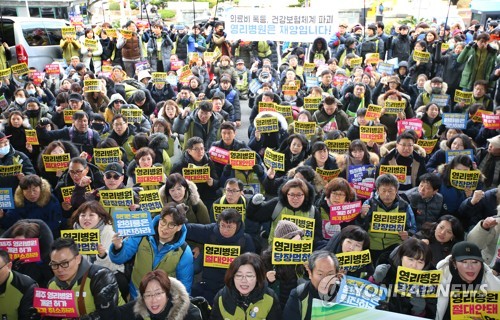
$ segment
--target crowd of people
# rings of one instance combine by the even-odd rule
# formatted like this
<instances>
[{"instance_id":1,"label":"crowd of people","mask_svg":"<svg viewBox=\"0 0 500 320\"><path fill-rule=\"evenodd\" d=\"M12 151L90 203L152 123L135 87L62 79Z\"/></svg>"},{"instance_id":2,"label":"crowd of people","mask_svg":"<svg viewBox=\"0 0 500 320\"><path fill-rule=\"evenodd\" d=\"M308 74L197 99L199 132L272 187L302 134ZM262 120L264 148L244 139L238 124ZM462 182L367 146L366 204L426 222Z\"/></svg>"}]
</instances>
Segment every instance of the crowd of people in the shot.
<instances>
[{"instance_id":1,"label":"crowd of people","mask_svg":"<svg viewBox=\"0 0 500 320\"><path fill-rule=\"evenodd\" d=\"M0 239L39 238L40 262L13 261L5 248L0 250L0 314L3 319L38 319L45 316L33 308L34 287L74 291L79 319L311 319L313 299L328 298L321 283L349 275L389 287L394 284L398 267L443 271L442 285L476 285L489 291L500 291L500 259L497 253L500 233L500 126L485 126L481 115L500 115L500 62L497 24L492 21L484 31L474 20L469 29L435 24L401 25L387 31L382 21L364 26L342 23L330 39L317 38L313 43L227 40L223 22L210 20L207 25L181 29L156 21L139 30L132 20L123 25L124 34L113 32L109 23L76 30L76 37L69 34L60 43L65 64L59 77L35 78L40 71L33 68L26 74L0 78L0 94L3 98L0 133L0 186L12 190L13 208L0 209ZM390 299L379 304L378 309L439 320L450 319L449 290L436 298L408 297L389 291ZM142 192L157 190L163 208L152 215L153 235L123 236L113 229L114 211L142 211ZM273 239L312 241L312 251L306 263L273 264ZM74 240L61 236L61 230L100 230L98 254L82 254ZM222 268L204 265L205 245L239 247L239 255ZM405 217L403 229L393 233L373 232L374 215L400 213ZM355 270L345 271L335 255L370 250L371 262ZM102 193L131 188L133 201L125 207L104 206ZM359 201L363 204L353 219L332 220L331 208ZM162 181L152 184L139 181L136 169L162 167ZM229 161L230 150L244 152L256 160L249 167L233 166ZM53 170L47 168L44 155L68 155L69 163ZM455 170L479 172L479 179L461 188ZM95 150L118 149L119 157L108 164L100 161ZM468 114L464 128L445 123L445 114ZM183 169L210 168L203 181L191 181ZM288 217L314 219L314 228L305 230ZM274 130L263 131L259 119L277 119ZM420 131L402 127L401 120L420 120ZM360 133L365 128L382 129L382 139ZM241 141L235 136L248 123L248 141ZM269 160L268 151L284 155L281 164ZM250 119L242 117L243 101L249 101ZM303 123L314 123L312 133L299 132ZM387 173L386 165L405 169L397 175ZM87 80L98 80L98 92L85 86ZM395 113L388 110L391 102L404 106ZM333 148L336 140L348 142L345 149ZM140 110L140 117L128 117L129 109ZM6 56L0 58L0 70L8 68ZM357 181L352 172L363 172L363 181ZM473 92L469 100L458 99L468 92ZM217 205L229 205L219 213ZM97 40L90 48L86 39Z\"/></svg>"}]
</instances>

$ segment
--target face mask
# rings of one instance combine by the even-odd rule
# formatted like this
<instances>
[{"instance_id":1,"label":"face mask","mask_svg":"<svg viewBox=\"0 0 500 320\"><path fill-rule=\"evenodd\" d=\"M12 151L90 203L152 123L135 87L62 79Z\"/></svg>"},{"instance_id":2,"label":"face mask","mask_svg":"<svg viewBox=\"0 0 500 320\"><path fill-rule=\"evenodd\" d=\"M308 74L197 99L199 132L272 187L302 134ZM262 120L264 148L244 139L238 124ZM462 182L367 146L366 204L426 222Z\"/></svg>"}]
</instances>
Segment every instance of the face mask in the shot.
<instances>
[{"instance_id":1,"label":"face mask","mask_svg":"<svg viewBox=\"0 0 500 320\"><path fill-rule=\"evenodd\" d=\"M1 147L0 150L0 155L4 156L8 154L10 150L10 145L6 145L8 146Z\"/></svg>"},{"instance_id":2,"label":"face mask","mask_svg":"<svg viewBox=\"0 0 500 320\"><path fill-rule=\"evenodd\" d=\"M93 127L91 128L97 131L100 132L104 129L104 124L102 123L93 123L91 127Z\"/></svg>"},{"instance_id":3,"label":"face mask","mask_svg":"<svg viewBox=\"0 0 500 320\"><path fill-rule=\"evenodd\" d=\"M27 110L26 113L28 116L29 117L37 117L39 115L40 111L40 109L36 110Z\"/></svg>"},{"instance_id":4,"label":"face mask","mask_svg":"<svg viewBox=\"0 0 500 320\"><path fill-rule=\"evenodd\" d=\"M27 93L30 95L35 95L36 91L35 89L29 89L31 90L27 90Z\"/></svg>"},{"instance_id":5,"label":"face mask","mask_svg":"<svg viewBox=\"0 0 500 320\"><path fill-rule=\"evenodd\" d=\"M434 87L433 89L432 87L432 93L437 94L441 93L442 89L441 91L441 88Z\"/></svg>"},{"instance_id":6,"label":"face mask","mask_svg":"<svg viewBox=\"0 0 500 320\"><path fill-rule=\"evenodd\" d=\"M26 103L26 98L20 97L16 97L15 99L16 103L20 105L24 105L25 101Z\"/></svg>"}]
</instances>

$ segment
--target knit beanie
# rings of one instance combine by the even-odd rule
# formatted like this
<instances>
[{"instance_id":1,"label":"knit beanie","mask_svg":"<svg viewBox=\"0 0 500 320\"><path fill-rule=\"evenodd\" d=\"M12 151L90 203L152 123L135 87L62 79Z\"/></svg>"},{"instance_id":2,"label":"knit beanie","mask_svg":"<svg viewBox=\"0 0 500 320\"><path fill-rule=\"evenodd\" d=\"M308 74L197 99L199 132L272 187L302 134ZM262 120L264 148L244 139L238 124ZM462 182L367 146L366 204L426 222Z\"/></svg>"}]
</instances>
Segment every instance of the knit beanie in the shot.
<instances>
[{"instance_id":1,"label":"knit beanie","mask_svg":"<svg viewBox=\"0 0 500 320\"><path fill-rule=\"evenodd\" d=\"M284 220L280 220L277 225L275 229L274 236L276 238L291 239L297 235L300 234L302 238L304 236L304 232L294 223L290 221Z\"/></svg>"}]
</instances>

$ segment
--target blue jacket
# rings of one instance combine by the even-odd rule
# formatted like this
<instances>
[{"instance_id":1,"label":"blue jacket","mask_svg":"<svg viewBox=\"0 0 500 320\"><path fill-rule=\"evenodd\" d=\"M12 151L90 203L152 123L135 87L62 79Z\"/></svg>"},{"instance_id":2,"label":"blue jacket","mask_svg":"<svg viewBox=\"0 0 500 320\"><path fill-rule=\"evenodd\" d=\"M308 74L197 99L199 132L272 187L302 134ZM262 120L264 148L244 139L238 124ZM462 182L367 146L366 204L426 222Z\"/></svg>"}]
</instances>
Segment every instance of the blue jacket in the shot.
<instances>
[{"instance_id":1,"label":"blue jacket","mask_svg":"<svg viewBox=\"0 0 500 320\"><path fill-rule=\"evenodd\" d=\"M155 269L161 261L165 254L178 248L186 241L187 228L184 224L174 239L175 242L166 244L158 251L157 243L158 243L157 237L158 231L157 231L160 215L157 215L153 220L153 224L155 231L155 235L146 236L153 252L153 265L151 266L151 270ZM112 243L109 250L110 259L114 263L119 264L123 264L132 258L137 252L140 244L143 238L142 236L133 236L125 239L121 250L117 251ZM183 283L189 294L191 291L191 287L193 280L194 269L193 268L193 255L190 247L186 246L185 250L176 268L176 279ZM136 298L138 294L138 290L131 282L130 285L131 290L130 292L132 297Z\"/></svg>"}]
</instances>

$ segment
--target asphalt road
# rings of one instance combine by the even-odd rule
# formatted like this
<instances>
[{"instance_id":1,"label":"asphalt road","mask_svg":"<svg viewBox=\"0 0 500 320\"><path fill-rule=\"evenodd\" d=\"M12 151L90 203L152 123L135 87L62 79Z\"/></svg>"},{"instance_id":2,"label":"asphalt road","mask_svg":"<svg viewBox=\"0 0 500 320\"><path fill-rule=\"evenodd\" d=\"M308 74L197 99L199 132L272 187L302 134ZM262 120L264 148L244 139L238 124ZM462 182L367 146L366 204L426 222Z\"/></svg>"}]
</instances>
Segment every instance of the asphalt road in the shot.
<instances>
[{"instance_id":1,"label":"asphalt road","mask_svg":"<svg viewBox=\"0 0 500 320\"><path fill-rule=\"evenodd\" d=\"M237 129L236 134L236 138L247 143L249 142L248 134L249 120L251 110L248 106L248 100L244 101L240 99L241 117L241 124L240 128Z\"/></svg>"}]
</instances>

